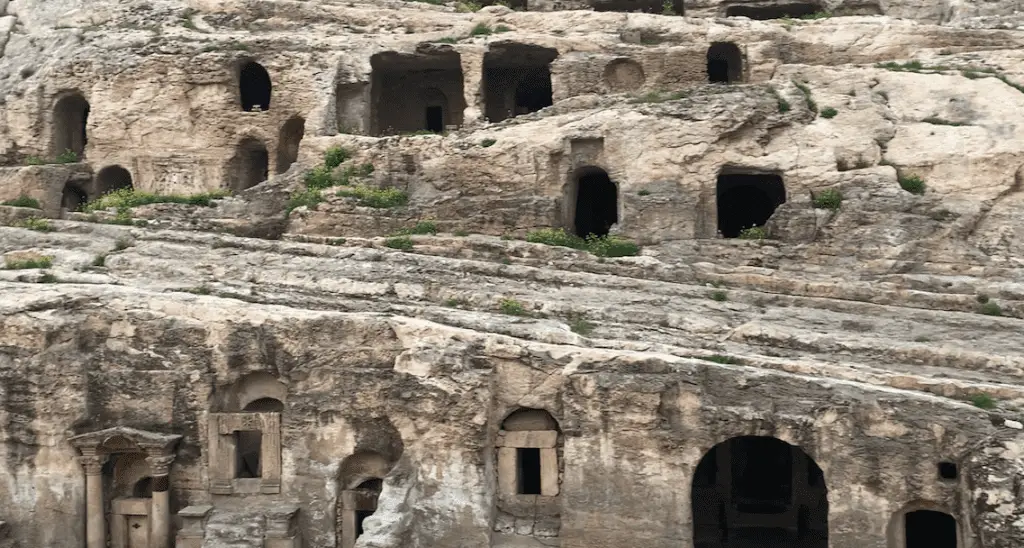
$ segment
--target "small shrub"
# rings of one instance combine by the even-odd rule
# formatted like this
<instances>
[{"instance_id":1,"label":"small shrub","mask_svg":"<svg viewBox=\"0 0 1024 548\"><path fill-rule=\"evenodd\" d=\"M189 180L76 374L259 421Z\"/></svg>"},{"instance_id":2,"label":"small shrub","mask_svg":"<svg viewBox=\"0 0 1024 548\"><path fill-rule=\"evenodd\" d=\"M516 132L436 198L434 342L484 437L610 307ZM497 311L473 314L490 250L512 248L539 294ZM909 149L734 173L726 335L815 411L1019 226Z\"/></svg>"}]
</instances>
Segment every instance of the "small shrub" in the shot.
<instances>
[{"instance_id":1,"label":"small shrub","mask_svg":"<svg viewBox=\"0 0 1024 548\"><path fill-rule=\"evenodd\" d=\"M432 221L418 221L410 230L410 234L421 235L431 234L432 235L437 233L438 231L436 224Z\"/></svg>"},{"instance_id":2,"label":"small shrub","mask_svg":"<svg viewBox=\"0 0 1024 548\"><path fill-rule=\"evenodd\" d=\"M34 156L29 156L26 160L26 165L41 165L46 162L40 157Z\"/></svg>"},{"instance_id":3,"label":"small shrub","mask_svg":"<svg viewBox=\"0 0 1024 548\"><path fill-rule=\"evenodd\" d=\"M720 364L737 364L740 362L734 358L730 356L715 354L717 355L705 356L700 357L701 360L709 361Z\"/></svg>"},{"instance_id":4,"label":"small shrub","mask_svg":"<svg viewBox=\"0 0 1024 548\"><path fill-rule=\"evenodd\" d=\"M402 206L408 204L408 195L403 191L398 189L390 188L381 189L359 185L349 188L344 188L337 191L336 196L355 198L358 205L373 208L388 208Z\"/></svg>"},{"instance_id":5,"label":"small shrub","mask_svg":"<svg viewBox=\"0 0 1024 548\"><path fill-rule=\"evenodd\" d=\"M384 245L389 248L405 251L413 249L414 245L412 239L407 236L397 236L393 237L390 237L385 240Z\"/></svg>"},{"instance_id":6,"label":"small shrub","mask_svg":"<svg viewBox=\"0 0 1024 548\"><path fill-rule=\"evenodd\" d=\"M515 299L511 299L505 298L500 301L499 306L499 310L503 313L508 315L521 316L525 315L526 311L523 305Z\"/></svg>"},{"instance_id":7,"label":"small shrub","mask_svg":"<svg viewBox=\"0 0 1024 548\"><path fill-rule=\"evenodd\" d=\"M33 217L24 220L19 223L20 227L35 231L44 232L48 232L53 231L53 227L47 219Z\"/></svg>"},{"instance_id":8,"label":"small shrub","mask_svg":"<svg viewBox=\"0 0 1024 548\"><path fill-rule=\"evenodd\" d=\"M305 173L304 183L307 188L317 190L335 186L339 184L333 179L332 170L324 166L318 166Z\"/></svg>"},{"instance_id":9,"label":"small shrub","mask_svg":"<svg viewBox=\"0 0 1024 548\"><path fill-rule=\"evenodd\" d=\"M2 202L2 205L9 206L30 208L37 209L41 209L40 203L36 199L23 195L21 195L14 199Z\"/></svg>"},{"instance_id":10,"label":"small shrub","mask_svg":"<svg viewBox=\"0 0 1024 548\"><path fill-rule=\"evenodd\" d=\"M971 397L970 400L974 406L986 410L996 408L996 401L993 397L986 393L981 393Z\"/></svg>"},{"instance_id":11,"label":"small shrub","mask_svg":"<svg viewBox=\"0 0 1024 548\"><path fill-rule=\"evenodd\" d=\"M448 36L450 37L444 37L437 40L436 41L436 42L446 44L454 44L458 43L458 39L454 37Z\"/></svg>"},{"instance_id":12,"label":"small shrub","mask_svg":"<svg viewBox=\"0 0 1024 548\"><path fill-rule=\"evenodd\" d=\"M329 238L324 241L325 245L336 246L340 246L346 243L346 238Z\"/></svg>"},{"instance_id":13,"label":"small shrub","mask_svg":"<svg viewBox=\"0 0 1024 548\"><path fill-rule=\"evenodd\" d=\"M924 194L926 186L924 181L918 175L908 175L906 176L900 176L898 179L900 185L902 189L913 194L919 195Z\"/></svg>"},{"instance_id":14,"label":"small shrub","mask_svg":"<svg viewBox=\"0 0 1024 548\"><path fill-rule=\"evenodd\" d=\"M827 107L821 110L820 115L823 118L829 119L833 118L838 114L838 110L832 107Z\"/></svg>"},{"instance_id":15,"label":"small shrub","mask_svg":"<svg viewBox=\"0 0 1024 548\"><path fill-rule=\"evenodd\" d=\"M104 253L99 255L95 256L91 264L94 267L105 267L105 262L106 256Z\"/></svg>"},{"instance_id":16,"label":"small shrub","mask_svg":"<svg viewBox=\"0 0 1024 548\"><path fill-rule=\"evenodd\" d=\"M73 151L68 148L56 157L55 163L59 164L63 164L74 163L78 161L78 155Z\"/></svg>"},{"instance_id":17,"label":"small shrub","mask_svg":"<svg viewBox=\"0 0 1024 548\"><path fill-rule=\"evenodd\" d=\"M895 62L879 63L874 66L877 68L881 68L893 71L902 72L900 71L919 72L925 68L923 64L919 61L910 61L902 64Z\"/></svg>"},{"instance_id":18,"label":"small shrub","mask_svg":"<svg viewBox=\"0 0 1024 548\"><path fill-rule=\"evenodd\" d=\"M309 189L305 190L296 190L290 195L286 206L286 214L290 214L294 209L305 206L309 209L314 209L316 205L322 202L323 200L320 190Z\"/></svg>"},{"instance_id":19,"label":"small shrub","mask_svg":"<svg viewBox=\"0 0 1024 548\"><path fill-rule=\"evenodd\" d=\"M492 34L493 30L485 23L478 23L470 32L470 36L484 36Z\"/></svg>"},{"instance_id":20,"label":"small shrub","mask_svg":"<svg viewBox=\"0 0 1024 548\"><path fill-rule=\"evenodd\" d=\"M816 114L818 113L818 108L816 102L814 101L810 87L806 84L795 80L791 80L794 85L802 92L805 98L805 104L810 111Z\"/></svg>"},{"instance_id":21,"label":"small shrub","mask_svg":"<svg viewBox=\"0 0 1024 548\"><path fill-rule=\"evenodd\" d=\"M496 144L496 140L492 138L488 138L481 141L480 146L484 148L487 148Z\"/></svg>"},{"instance_id":22,"label":"small shrub","mask_svg":"<svg viewBox=\"0 0 1024 548\"><path fill-rule=\"evenodd\" d=\"M727 301L728 297L726 291L717 290L719 291L714 291L710 294L710 298L715 301L720 302Z\"/></svg>"},{"instance_id":23,"label":"small shrub","mask_svg":"<svg viewBox=\"0 0 1024 548\"><path fill-rule=\"evenodd\" d=\"M504 33L512 31L513 30L509 27L505 25L500 25L500 24L495 27L494 32L497 33Z\"/></svg>"},{"instance_id":24,"label":"small shrub","mask_svg":"<svg viewBox=\"0 0 1024 548\"><path fill-rule=\"evenodd\" d=\"M211 288L205 285L201 285L183 290L186 292L195 294L200 295L210 295L212 291Z\"/></svg>"},{"instance_id":25,"label":"small shrub","mask_svg":"<svg viewBox=\"0 0 1024 548\"><path fill-rule=\"evenodd\" d=\"M635 256L639 254L641 248L635 243L623 238L611 236L601 237L590 236L586 240L586 249L593 254L599 257L616 257Z\"/></svg>"},{"instance_id":26,"label":"small shrub","mask_svg":"<svg viewBox=\"0 0 1024 548\"><path fill-rule=\"evenodd\" d=\"M326 150L324 154L324 165L328 170L332 170L340 165L352 157L351 152L347 149L340 147L333 147Z\"/></svg>"},{"instance_id":27,"label":"small shrub","mask_svg":"<svg viewBox=\"0 0 1024 548\"><path fill-rule=\"evenodd\" d=\"M677 15L676 10L674 4L672 0L664 0L662 7L662 11L661 14L667 16L672 16Z\"/></svg>"},{"instance_id":28,"label":"small shrub","mask_svg":"<svg viewBox=\"0 0 1024 548\"><path fill-rule=\"evenodd\" d=\"M122 251L134 245L134 243L131 239L127 238L119 238L115 243L114 251Z\"/></svg>"},{"instance_id":29,"label":"small shrub","mask_svg":"<svg viewBox=\"0 0 1024 548\"><path fill-rule=\"evenodd\" d=\"M800 16L800 20L813 20L824 19L832 17L834 15L829 11L825 10L823 11L819 11L806 15Z\"/></svg>"},{"instance_id":30,"label":"small shrub","mask_svg":"<svg viewBox=\"0 0 1024 548\"><path fill-rule=\"evenodd\" d=\"M568 233L563 229L559 228L555 229L540 229L529 232L526 236L526 241L533 243L540 243L548 245L566 247L577 249L584 249L586 244L584 239L572 234Z\"/></svg>"},{"instance_id":31,"label":"small shrub","mask_svg":"<svg viewBox=\"0 0 1024 548\"><path fill-rule=\"evenodd\" d=\"M60 279L56 276L48 272L44 272L37 280L38 283L59 283Z\"/></svg>"},{"instance_id":32,"label":"small shrub","mask_svg":"<svg viewBox=\"0 0 1024 548\"><path fill-rule=\"evenodd\" d=\"M642 189L637 192L638 197L639 196L647 196L651 194L652 193L648 190L646 189Z\"/></svg>"},{"instance_id":33,"label":"small shrub","mask_svg":"<svg viewBox=\"0 0 1024 548\"><path fill-rule=\"evenodd\" d=\"M443 301L443 306L451 308L463 308L469 305L465 300L457 298L450 298Z\"/></svg>"},{"instance_id":34,"label":"small shrub","mask_svg":"<svg viewBox=\"0 0 1024 548\"><path fill-rule=\"evenodd\" d=\"M41 256L26 257L21 259L9 257L5 257L5 269L10 270L35 269L51 268L53 261L53 256Z\"/></svg>"},{"instance_id":35,"label":"small shrub","mask_svg":"<svg viewBox=\"0 0 1024 548\"><path fill-rule=\"evenodd\" d=\"M828 189L813 195L812 201L815 208L820 209L825 209L838 210L841 206L843 197L840 191L836 189Z\"/></svg>"},{"instance_id":36,"label":"small shrub","mask_svg":"<svg viewBox=\"0 0 1024 548\"><path fill-rule=\"evenodd\" d=\"M462 229L461 229L453 231L453 235L457 237L466 237L470 235L469 231Z\"/></svg>"},{"instance_id":37,"label":"small shrub","mask_svg":"<svg viewBox=\"0 0 1024 548\"><path fill-rule=\"evenodd\" d=\"M988 303L990 299L989 298L986 294L979 294L975 296L976 301L980 304L983 304Z\"/></svg>"},{"instance_id":38,"label":"small shrub","mask_svg":"<svg viewBox=\"0 0 1024 548\"><path fill-rule=\"evenodd\" d=\"M568 322L571 331L582 336L586 336L592 333L597 328L594 324L588 321L581 315L570 315Z\"/></svg>"},{"instance_id":39,"label":"small shrub","mask_svg":"<svg viewBox=\"0 0 1024 548\"><path fill-rule=\"evenodd\" d=\"M791 111L791 105L786 99L782 97L778 90L773 87L769 87L770 91L776 99L779 112L784 113Z\"/></svg>"},{"instance_id":40,"label":"small shrub","mask_svg":"<svg viewBox=\"0 0 1024 548\"><path fill-rule=\"evenodd\" d=\"M763 227L755 226L747 228L741 230L738 235L739 239L752 240L763 240L767 238L767 231Z\"/></svg>"},{"instance_id":41,"label":"small shrub","mask_svg":"<svg viewBox=\"0 0 1024 548\"><path fill-rule=\"evenodd\" d=\"M1000 306L996 303L991 301L979 304L978 311L981 314L991 316L1002 316L1002 310Z\"/></svg>"},{"instance_id":42,"label":"small shrub","mask_svg":"<svg viewBox=\"0 0 1024 548\"><path fill-rule=\"evenodd\" d=\"M468 0L462 0L456 7L456 11L462 13L470 13L479 11L482 7L479 3Z\"/></svg>"}]
</instances>

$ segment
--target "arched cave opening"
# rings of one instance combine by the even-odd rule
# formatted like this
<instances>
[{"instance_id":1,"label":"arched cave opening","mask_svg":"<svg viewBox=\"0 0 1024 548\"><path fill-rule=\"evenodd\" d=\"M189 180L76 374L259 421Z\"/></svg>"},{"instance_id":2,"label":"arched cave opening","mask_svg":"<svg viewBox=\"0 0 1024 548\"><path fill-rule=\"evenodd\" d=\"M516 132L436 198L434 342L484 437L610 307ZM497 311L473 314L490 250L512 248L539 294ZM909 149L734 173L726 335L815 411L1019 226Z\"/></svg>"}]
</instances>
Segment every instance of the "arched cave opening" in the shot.
<instances>
[{"instance_id":1,"label":"arched cave opening","mask_svg":"<svg viewBox=\"0 0 1024 548\"><path fill-rule=\"evenodd\" d=\"M87 139L87 121L91 106L79 92L64 96L58 100L54 107L53 120L53 155L57 156L69 150L75 153L78 159L83 158Z\"/></svg>"},{"instance_id":2,"label":"arched cave opening","mask_svg":"<svg viewBox=\"0 0 1024 548\"><path fill-rule=\"evenodd\" d=\"M709 82L714 83L733 83L741 81L743 72L742 57L739 47L735 43L717 42L711 45L707 52L707 71Z\"/></svg>"},{"instance_id":3,"label":"arched cave opening","mask_svg":"<svg viewBox=\"0 0 1024 548\"><path fill-rule=\"evenodd\" d=\"M718 177L717 188L717 204L718 230L726 238L738 237L742 230L753 227L761 227L766 223L778 207L786 201L785 187L781 176L774 174L724 173Z\"/></svg>"},{"instance_id":4,"label":"arched cave opening","mask_svg":"<svg viewBox=\"0 0 1024 548\"><path fill-rule=\"evenodd\" d=\"M238 192L255 186L268 179L269 171L269 156L265 145L260 140L253 138L247 138L240 142L231 163L229 176L231 181L229 187L231 191Z\"/></svg>"},{"instance_id":5,"label":"arched cave opening","mask_svg":"<svg viewBox=\"0 0 1024 548\"><path fill-rule=\"evenodd\" d=\"M276 166L276 172L279 174L285 173L297 159L301 141L304 136L304 128L305 122L303 118L297 116L290 119L282 126L279 136Z\"/></svg>"},{"instance_id":6,"label":"arched cave opening","mask_svg":"<svg viewBox=\"0 0 1024 548\"><path fill-rule=\"evenodd\" d=\"M135 498L152 498L153 488L153 480L151 476L146 476L137 481L133 486L132 491L132 496Z\"/></svg>"},{"instance_id":7,"label":"arched cave opening","mask_svg":"<svg viewBox=\"0 0 1024 548\"><path fill-rule=\"evenodd\" d=\"M66 211L70 212L79 211L84 204L88 201L88 197L85 191L76 185L70 183L66 183L62 191L61 202L61 208Z\"/></svg>"},{"instance_id":8,"label":"arched cave opening","mask_svg":"<svg viewBox=\"0 0 1024 548\"><path fill-rule=\"evenodd\" d=\"M356 487L357 496L361 498L364 502L364 506L360 509L355 510L355 538L359 538L364 532L364 528L363 524L365 519L373 515L376 510L377 501L382 490L382 480L378 478L372 478L363 482Z\"/></svg>"},{"instance_id":9,"label":"arched cave opening","mask_svg":"<svg viewBox=\"0 0 1024 548\"><path fill-rule=\"evenodd\" d=\"M767 20L787 18L799 18L817 13L822 10L821 6L815 3L789 3L783 4L766 6L738 5L729 6L726 10L726 17L746 17L755 20Z\"/></svg>"},{"instance_id":10,"label":"arched cave opening","mask_svg":"<svg viewBox=\"0 0 1024 548\"><path fill-rule=\"evenodd\" d=\"M772 437L741 436L720 443L707 452L699 463L694 475L691 494L695 548L828 548L828 513L827 490L822 470L802 449Z\"/></svg>"},{"instance_id":11,"label":"arched cave opening","mask_svg":"<svg viewBox=\"0 0 1024 548\"><path fill-rule=\"evenodd\" d=\"M126 169L118 165L113 165L104 168L98 172L95 178L95 187L97 192L97 196L101 196L115 190L126 188L133 188L133 183L131 173Z\"/></svg>"},{"instance_id":12,"label":"arched cave opening","mask_svg":"<svg viewBox=\"0 0 1024 548\"><path fill-rule=\"evenodd\" d=\"M371 57L370 122L372 135L389 135L422 131L441 133L449 126L458 126L462 124L465 101L463 93L463 76L460 56L455 50L424 53L408 53L386 52L376 54Z\"/></svg>"},{"instance_id":13,"label":"arched cave opening","mask_svg":"<svg viewBox=\"0 0 1024 548\"><path fill-rule=\"evenodd\" d=\"M489 121L496 122L519 115L534 112L553 104L553 95L551 79L550 65L558 55L555 49L516 43L499 43L492 45L484 57L484 87L485 114Z\"/></svg>"},{"instance_id":14,"label":"arched cave opening","mask_svg":"<svg viewBox=\"0 0 1024 548\"><path fill-rule=\"evenodd\" d=\"M957 530L956 521L951 515L944 512L929 510L919 510L905 513L905 548L957 548Z\"/></svg>"},{"instance_id":15,"label":"arched cave opening","mask_svg":"<svg viewBox=\"0 0 1024 548\"><path fill-rule=\"evenodd\" d=\"M594 11L603 12L623 12L662 13L664 8L663 2L655 0L591 0L590 3ZM682 14L682 3L673 2L673 9L678 11L679 16Z\"/></svg>"},{"instance_id":16,"label":"arched cave opening","mask_svg":"<svg viewBox=\"0 0 1024 548\"><path fill-rule=\"evenodd\" d=\"M254 111L265 111L270 109L272 84L269 74L263 66L256 62L250 61L241 68L239 76L239 84L241 104L243 110L247 112Z\"/></svg>"},{"instance_id":17,"label":"arched cave opening","mask_svg":"<svg viewBox=\"0 0 1024 548\"><path fill-rule=\"evenodd\" d=\"M618 191L617 186L610 178L605 170L594 167L586 167L577 171L574 184L575 196L575 209L573 226L575 234L582 237L593 235L601 237L608 235L611 227L618 222Z\"/></svg>"}]
</instances>

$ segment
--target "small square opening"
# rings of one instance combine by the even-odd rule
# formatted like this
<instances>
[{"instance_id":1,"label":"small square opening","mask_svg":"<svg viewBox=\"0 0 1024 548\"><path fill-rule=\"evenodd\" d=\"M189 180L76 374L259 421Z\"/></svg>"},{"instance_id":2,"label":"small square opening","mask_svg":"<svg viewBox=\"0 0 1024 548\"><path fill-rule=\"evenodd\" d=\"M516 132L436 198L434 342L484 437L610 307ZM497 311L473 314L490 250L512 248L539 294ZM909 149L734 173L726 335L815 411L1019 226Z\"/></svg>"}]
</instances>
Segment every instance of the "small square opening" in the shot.
<instances>
[{"instance_id":1,"label":"small square opening","mask_svg":"<svg viewBox=\"0 0 1024 548\"><path fill-rule=\"evenodd\" d=\"M944 461L938 464L938 470L939 478L945 480L954 480L958 479L958 468L956 464L952 462Z\"/></svg>"},{"instance_id":2,"label":"small square opening","mask_svg":"<svg viewBox=\"0 0 1024 548\"><path fill-rule=\"evenodd\" d=\"M539 448L517 448L517 493L537 495L541 494L541 461Z\"/></svg>"}]
</instances>

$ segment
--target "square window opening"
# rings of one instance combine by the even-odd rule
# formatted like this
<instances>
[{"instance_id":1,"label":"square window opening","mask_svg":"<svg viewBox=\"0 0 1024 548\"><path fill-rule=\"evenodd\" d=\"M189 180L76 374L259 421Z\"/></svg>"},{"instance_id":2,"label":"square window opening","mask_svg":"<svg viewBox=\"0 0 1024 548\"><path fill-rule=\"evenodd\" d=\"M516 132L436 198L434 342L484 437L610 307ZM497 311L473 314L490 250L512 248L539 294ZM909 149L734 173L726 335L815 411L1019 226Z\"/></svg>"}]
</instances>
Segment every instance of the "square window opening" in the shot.
<instances>
[{"instance_id":1,"label":"square window opening","mask_svg":"<svg viewBox=\"0 0 1024 548\"><path fill-rule=\"evenodd\" d=\"M952 462L940 462L938 465L938 473L940 479L950 481L958 479L958 468L956 464Z\"/></svg>"}]
</instances>

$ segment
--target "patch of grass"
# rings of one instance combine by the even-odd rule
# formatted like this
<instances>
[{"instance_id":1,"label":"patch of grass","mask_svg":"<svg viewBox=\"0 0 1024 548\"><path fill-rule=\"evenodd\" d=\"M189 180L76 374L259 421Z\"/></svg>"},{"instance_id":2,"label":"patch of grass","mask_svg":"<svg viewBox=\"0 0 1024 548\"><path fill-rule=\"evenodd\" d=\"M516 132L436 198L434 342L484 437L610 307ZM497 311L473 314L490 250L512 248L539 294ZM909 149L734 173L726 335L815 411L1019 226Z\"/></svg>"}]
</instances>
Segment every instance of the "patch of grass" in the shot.
<instances>
[{"instance_id":1,"label":"patch of grass","mask_svg":"<svg viewBox=\"0 0 1024 548\"><path fill-rule=\"evenodd\" d=\"M358 205L373 208L389 208L403 206L408 203L408 195L402 190L390 188L374 188L361 185L340 189L336 192L336 196L355 198Z\"/></svg>"},{"instance_id":2,"label":"patch of grass","mask_svg":"<svg viewBox=\"0 0 1024 548\"><path fill-rule=\"evenodd\" d=\"M453 235L457 237L466 237L470 235L469 231L462 229L461 229L453 231Z\"/></svg>"},{"instance_id":3,"label":"patch of grass","mask_svg":"<svg viewBox=\"0 0 1024 548\"><path fill-rule=\"evenodd\" d=\"M918 72L925 69L925 66L919 61L914 60L902 64L895 62L877 63L874 67L899 72Z\"/></svg>"},{"instance_id":4,"label":"patch of grass","mask_svg":"<svg viewBox=\"0 0 1024 548\"><path fill-rule=\"evenodd\" d=\"M444 5L446 2L446 0L405 0L408 1L417 2L430 4L433 5Z\"/></svg>"},{"instance_id":5,"label":"patch of grass","mask_svg":"<svg viewBox=\"0 0 1024 548\"><path fill-rule=\"evenodd\" d=\"M514 299L504 298L499 303L499 310L503 313L508 315L521 316L526 315L526 309L520 302Z\"/></svg>"},{"instance_id":6,"label":"patch of grass","mask_svg":"<svg viewBox=\"0 0 1024 548\"><path fill-rule=\"evenodd\" d=\"M67 149L55 157L55 163L59 164L63 164L74 163L78 161L78 155L73 150Z\"/></svg>"},{"instance_id":7,"label":"patch of grass","mask_svg":"<svg viewBox=\"0 0 1024 548\"><path fill-rule=\"evenodd\" d=\"M481 147L486 148L490 147L496 144L496 140L492 138L488 138L483 140L482 140L480 144Z\"/></svg>"},{"instance_id":8,"label":"patch of grass","mask_svg":"<svg viewBox=\"0 0 1024 548\"><path fill-rule=\"evenodd\" d=\"M445 300L442 304L446 307L453 308L463 308L467 307L469 303L463 299L457 298L450 298Z\"/></svg>"},{"instance_id":9,"label":"patch of grass","mask_svg":"<svg viewBox=\"0 0 1024 548\"><path fill-rule=\"evenodd\" d=\"M53 262L53 256L48 256L40 255L27 257L20 259L9 257L5 257L5 269L10 270L37 269L50 268Z\"/></svg>"},{"instance_id":10,"label":"patch of grass","mask_svg":"<svg viewBox=\"0 0 1024 548\"><path fill-rule=\"evenodd\" d=\"M717 290L719 291L714 291L710 294L710 298L715 301L719 302L723 302L728 300L728 296L725 291Z\"/></svg>"},{"instance_id":11,"label":"patch of grass","mask_svg":"<svg viewBox=\"0 0 1024 548\"><path fill-rule=\"evenodd\" d=\"M936 117L927 117L922 120L922 122L931 124L935 125L956 126L964 126L971 125L966 123L956 122Z\"/></svg>"},{"instance_id":12,"label":"patch of grass","mask_svg":"<svg viewBox=\"0 0 1024 548\"><path fill-rule=\"evenodd\" d=\"M41 209L39 201L26 195L21 195L14 199L2 202L2 205L9 206L30 208L37 209Z\"/></svg>"},{"instance_id":13,"label":"patch of grass","mask_svg":"<svg viewBox=\"0 0 1024 548\"><path fill-rule=\"evenodd\" d=\"M173 203L207 207L212 206L214 201L230 195L229 190L217 190L191 195L164 195L151 193L128 188L122 188L108 193L85 205L82 211L89 212L101 211L113 208L122 211L143 205L159 203Z\"/></svg>"},{"instance_id":14,"label":"patch of grass","mask_svg":"<svg viewBox=\"0 0 1024 548\"><path fill-rule=\"evenodd\" d=\"M323 201L323 198L320 190L312 189L296 190L290 195L286 205L286 214L290 214L294 209L305 206L309 209L315 209L315 206Z\"/></svg>"},{"instance_id":15,"label":"patch of grass","mask_svg":"<svg viewBox=\"0 0 1024 548\"><path fill-rule=\"evenodd\" d=\"M996 400L990 395L986 393L981 393L971 397L970 400L974 406L986 410L996 408Z\"/></svg>"},{"instance_id":16,"label":"patch of grass","mask_svg":"<svg viewBox=\"0 0 1024 548\"><path fill-rule=\"evenodd\" d=\"M614 257L633 256L639 253L640 247L633 242L620 237L610 236L598 237L593 235L584 238L568 233L562 228L556 229L540 229L529 232L526 237L527 242L566 247L587 251L599 257Z\"/></svg>"},{"instance_id":17,"label":"patch of grass","mask_svg":"<svg viewBox=\"0 0 1024 548\"><path fill-rule=\"evenodd\" d=\"M494 31L487 24L483 23L478 23L470 32L470 36L482 36L491 35Z\"/></svg>"},{"instance_id":18,"label":"patch of grass","mask_svg":"<svg viewBox=\"0 0 1024 548\"><path fill-rule=\"evenodd\" d=\"M702 356L698 358L700 359L720 364L736 364L740 363L738 360L730 356L724 355L717 355L706 356Z\"/></svg>"},{"instance_id":19,"label":"patch of grass","mask_svg":"<svg viewBox=\"0 0 1024 548\"><path fill-rule=\"evenodd\" d=\"M661 14L667 16L672 16L677 15L676 9L674 4L672 0L664 0L662 5L662 9Z\"/></svg>"},{"instance_id":20,"label":"patch of grass","mask_svg":"<svg viewBox=\"0 0 1024 548\"><path fill-rule=\"evenodd\" d=\"M306 173L303 181L307 189L316 190L327 188L337 184L334 179L332 174L332 170L322 165L313 168Z\"/></svg>"},{"instance_id":21,"label":"patch of grass","mask_svg":"<svg viewBox=\"0 0 1024 548\"><path fill-rule=\"evenodd\" d=\"M766 230L763 227L757 226L746 228L741 230L738 235L739 239L752 240L762 240L766 239L768 235Z\"/></svg>"},{"instance_id":22,"label":"patch of grass","mask_svg":"<svg viewBox=\"0 0 1024 548\"><path fill-rule=\"evenodd\" d=\"M101 254L96 256L95 256L91 264L94 267L105 267L106 254Z\"/></svg>"},{"instance_id":23,"label":"patch of grass","mask_svg":"<svg viewBox=\"0 0 1024 548\"><path fill-rule=\"evenodd\" d=\"M648 190L646 189L642 189L637 192L638 197L639 196L647 196L651 194L652 193Z\"/></svg>"},{"instance_id":24,"label":"patch of grass","mask_svg":"<svg viewBox=\"0 0 1024 548\"><path fill-rule=\"evenodd\" d=\"M407 236L393 236L395 237L390 237L385 240L384 245L389 248L405 251L413 249L414 245L412 239Z\"/></svg>"},{"instance_id":25,"label":"patch of grass","mask_svg":"<svg viewBox=\"0 0 1024 548\"><path fill-rule=\"evenodd\" d=\"M800 20L815 20L831 18L833 16L832 12L826 10L819 11L806 15L800 16Z\"/></svg>"},{"instance_id":26,"label":"patch of grass","mask_svg":"<svg viewBox=\"0 0 1024 548\"><path fill-rule=\"evenodd\" d=\"M512 31L513 29L505 25L500 25L500 24L495 27L494 31L496 34L499 33L504 33Z\"/></svg>"},{"instance_id":27,"label":"patch of grass","mask_svg":"<svg viewBox=\"0 0 1024 548\"><path fill-rule=\"evenodd\" d=\"M329 238L324 241L325 245L336 246L340 246L346 243L346 238Z\"/></svg>"},{"instance_id":28,"label":"patch of grass","mask_svg":"<svg viewBox=\"0 0 1024 548\"><path fill-rule=\"evenodd\" d=\"M212 292L211 288L205 285L201 285L190 288L185 289L184 291L190 293L201 295L210 295Z\"/></svg>"},{"instance_id":29,"label":"patch of grass","mask_svg":"<svg viewBox=\"0 0 1024 548\"><path fill-rule=\"evenodd\" d=\"M813 195L812 200L813 206L818 209L827 209L836 210L840 209L843 198L842 193L836 189L828 189Z\"/></svg>"},{"instance_id":30,"label":"patch of grass","mask_svg":"<svg viewBox=\"0 0 1024 548\"><path fill-rule=\"evenodd\" d=\"M587 336L593 332L596 328L596 325L590 322L583 316L579 314L571 314L567 320L569 326L572 332L583 336Z\"/></svg>"},{"instance_id":31,"label":"patch of grass","mask_svg":"<svg viewBox=\"0 0 1024 548\"><path fill-rule=\"evenodd\" d=\"M37 279L37 283L60 283L61 280L55 275L49 272L45 272Z\"/></svg>"},{"instance_id":32,"label":"patch of grass","mask_svg":"<svg viewBox=\"0 0 1024 548\"><path fill-rule=\"evenodd\" d=\"M832 107L827 107L821 110L820 115L823 118L829 119L833 118L838 114L838 110Z\"/></svg>"},{"instance_id":33,"label":"patch of grass","mask_svg":"<svg viewBox=\"0 0 1024 548\"><path fill-rule=\"evenodd\" d=\"M36 156L30 156L26 158L26 165L41 165L46 163L44 159L40 157Z\"/></svg>"},{"instance_id":34,"label":"patch of grass","mask_svg":"<svg viewBox=\"0 0 1024 548\"><path fill-rule=\"evenodd\" d=\"M50 232L54 230L53 227L47 219L37 217L34 217L23 220L17 226L31 230L41 232Z\"/></svg>"},{"instance_id":35,"label":"patch of grass","mask_svg":"<svg viewBox=\"0 0 1024 548\"><path fill-rule=\"evenodd\" d=\"M476 2L469 0L463 0L456 5L456 11L462 13L470 13L479 11L482 7L482 5Z\"/></svg>"},{"instance_id":36,"label":"patch of grass","mask_svg":"<svg viewBox=\"0 0 1024 548\"><path fill-rule=\"evenodd\" d=\"M1005 75L999 74L995 74L993 75L1004 83L1022 93L1024 93L1024 85L1019 84L1012 81L1008 79Z\"/></svg>"},{"instance_id":37,"label":"patch of grass","mask_svg":"<svg viewBox=\"0 0 1024 548\"><path fill-rule=\"evenodd\" d=\"M805 104L810 111L816 114L818 113L818 108L816 103L813 98L811 89L807 84L796 80L791 80L794 85L802 92L805 98Z\"/></svg>"},{"instance_id":38,"label":"patch of grass","mask_svg":"<svg viewBox=\"0 0 1024 548\"><path fill-rule=\"evenodd\" d=\"M789 112L792 108L790 103L780 94L778 90L773 87L769 87L771 92L776 99L779 112L784 113Z\"/></svg>"},{"instance_id":39,"label":"patch of grass","mask_svg":"<svg viewBox=\"0 0 1024 548\"><path fill-rule=\"evenodd\" d=\"M1002 316L1003 312L1000 306L997 303L990 301L979 304L978 309L978 313L985 315L992 316Z\"/></svg>"},{"instance_id":40,"label":"patch of grass","mask_svg":"<svg viewBox=\"0 0 1024 548\"><path fill-rule=\"evenodd\" d=\"M323 164L328 170L332 170L340 165L352 157L351 151L342 147L331 147L325 151Z\"/></svg>"},{"instance_id":41,"label":"patch of grass","mask_svg":"<svg viewBox=\"0 0 1024 548\"><path fill-rule=\"evenodd\" d=\"M985 294L978 294L975 298L978 303L980 304L984 304L989 302L990 298Z\"/></svg>"},{"instance_id":42,"label":"patch of grass","mask_svg":"<svg viewBox=\"0 0 1024 548\"><path fill-rule=\"evenodd\" d=\"M899 176L898 181L902 189L913 194L921 195L925 193L926 185L923 179L916 175L908 175L904 176Z\"/></svg>"},{"instance_id":43,"label":"patch of grass","mask_svg":"<svg viewBox=\"0 0 1024 548\"><path fill-rule=\"evenodd\" d=\"M459 42L458 38L447 36L449 37L444 37L436 40L434 41L438 43L451 44L455 44Z\"/></svg>"}]
</instances>

